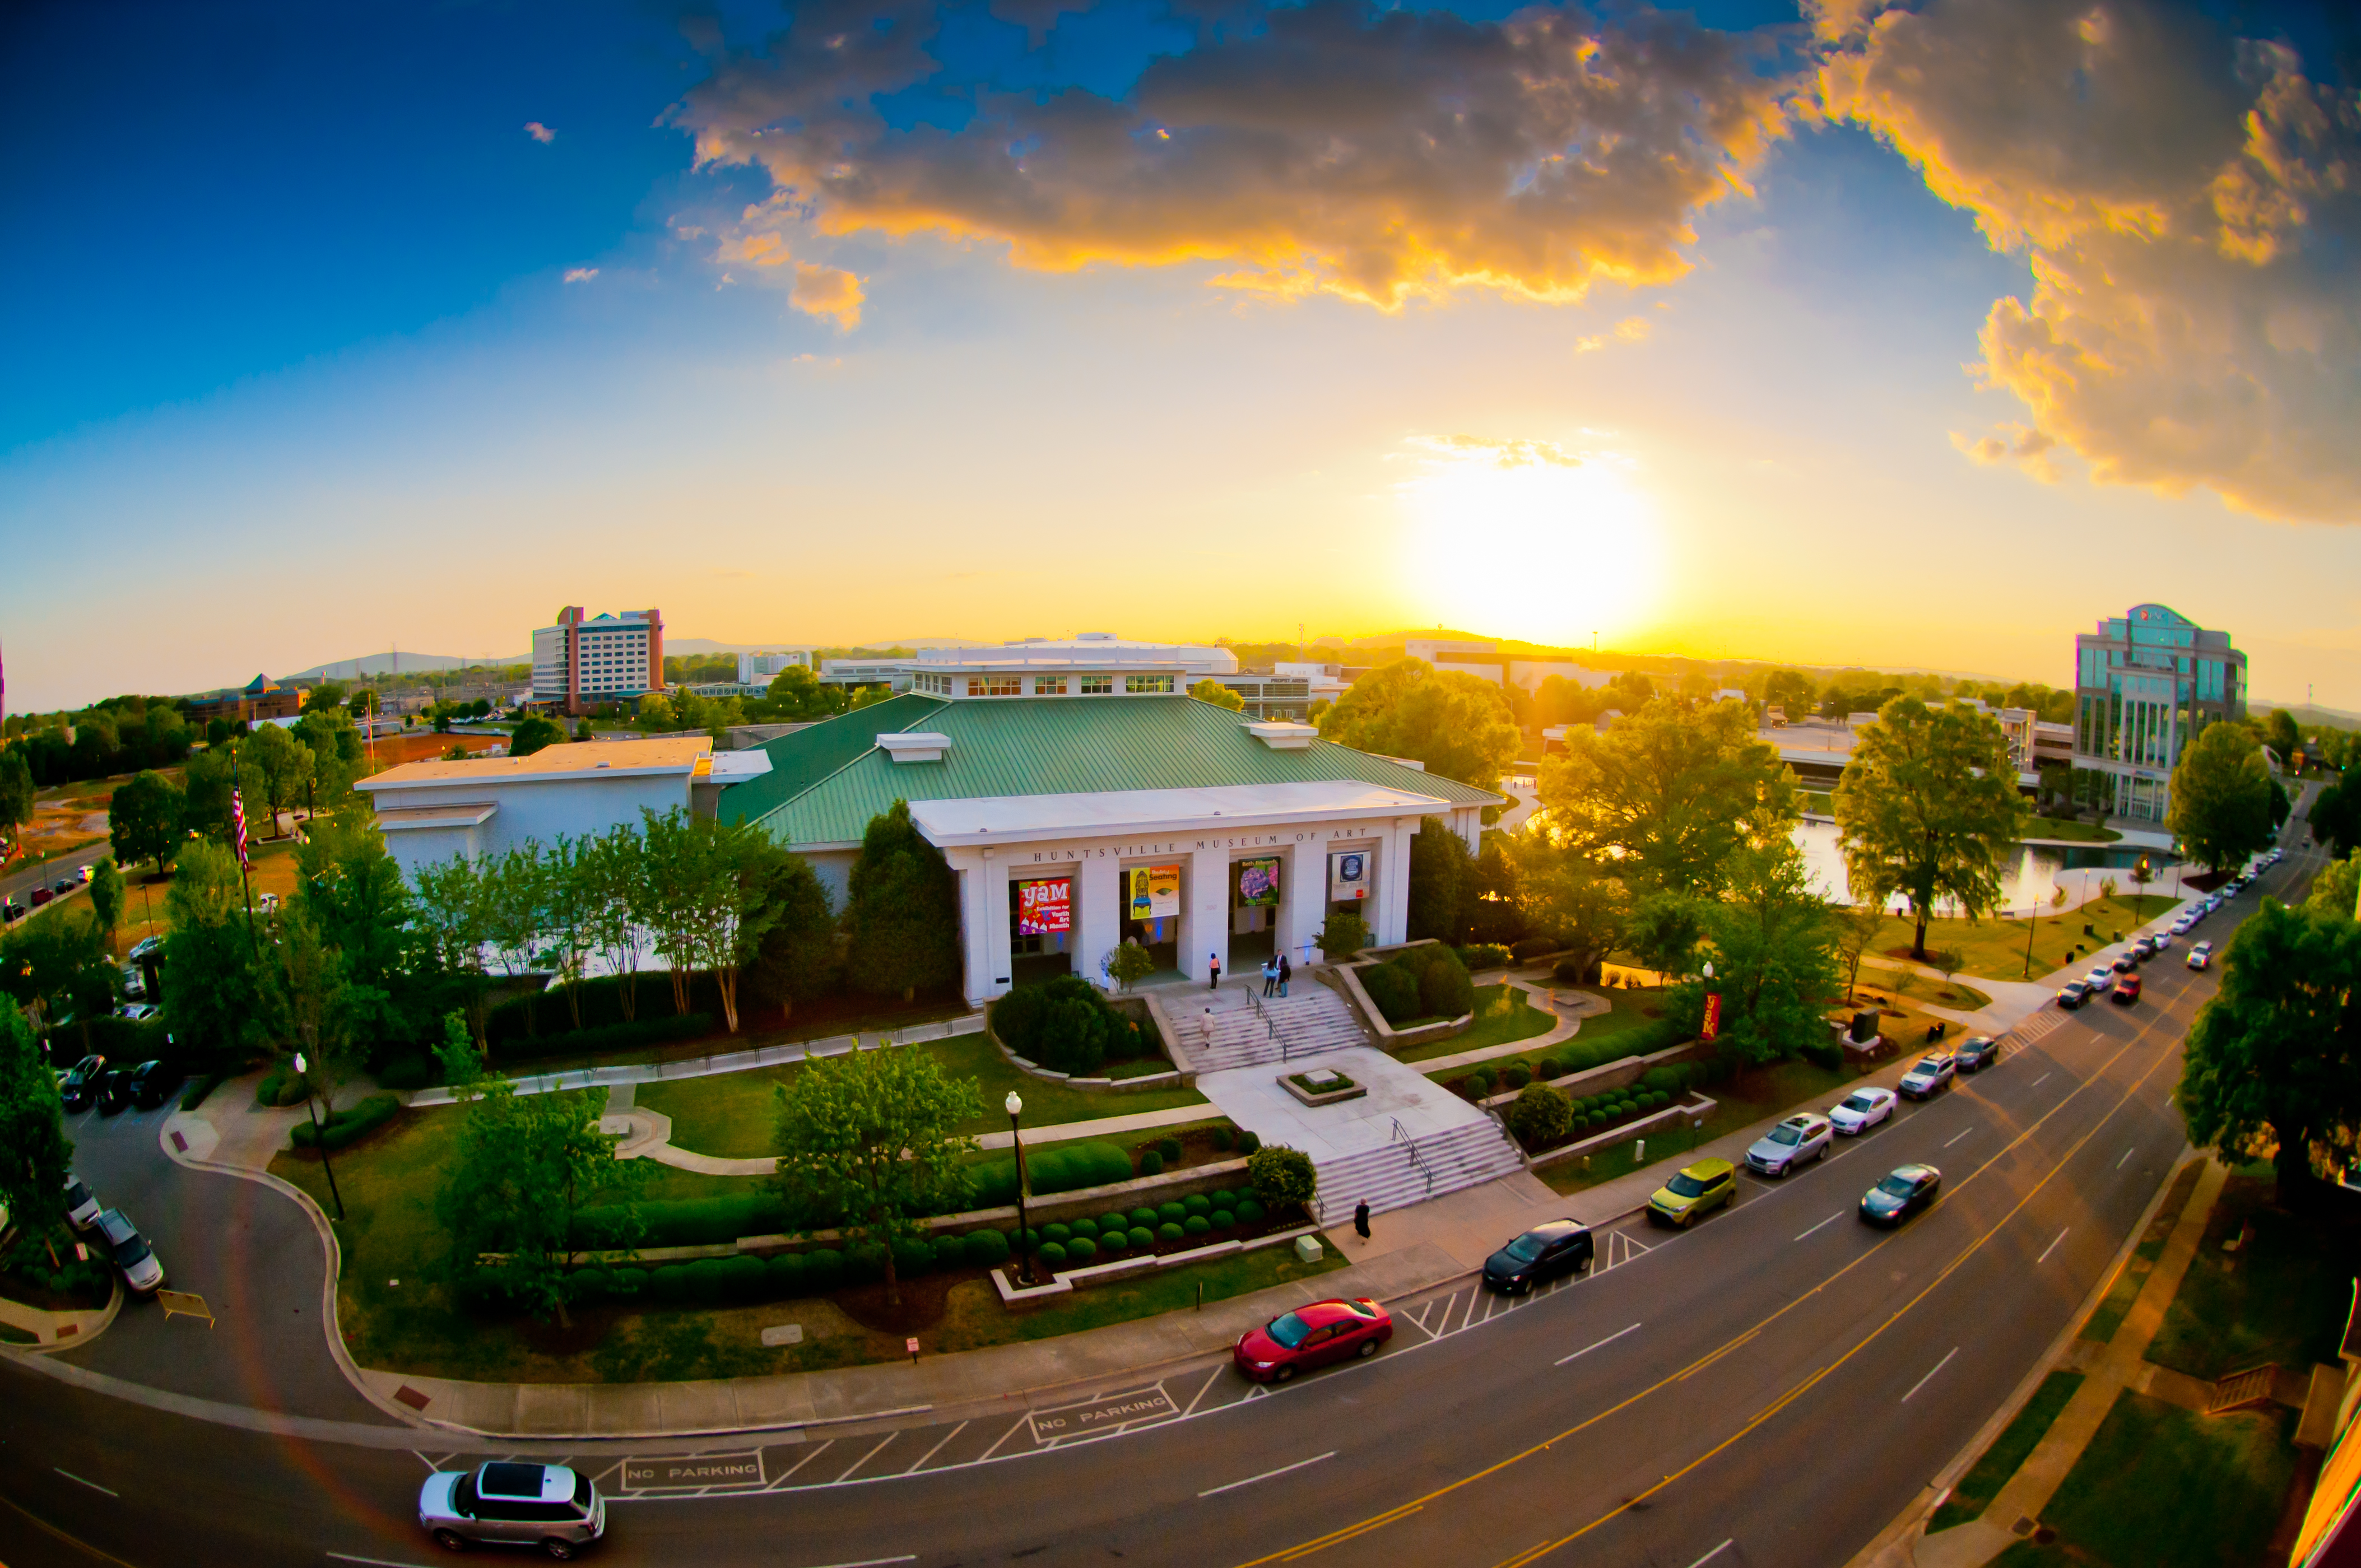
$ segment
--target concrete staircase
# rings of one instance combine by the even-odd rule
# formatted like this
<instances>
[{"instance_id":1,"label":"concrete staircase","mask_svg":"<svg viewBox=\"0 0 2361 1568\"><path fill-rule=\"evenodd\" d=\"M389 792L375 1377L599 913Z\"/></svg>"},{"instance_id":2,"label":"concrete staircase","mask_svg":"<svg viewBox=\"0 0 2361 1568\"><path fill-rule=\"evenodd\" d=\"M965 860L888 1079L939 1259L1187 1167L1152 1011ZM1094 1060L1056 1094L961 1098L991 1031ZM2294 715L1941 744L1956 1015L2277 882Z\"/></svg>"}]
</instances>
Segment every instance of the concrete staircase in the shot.
<instances>
[{"instance_id":1,"label":"concrete staircase","mask_svg":"<svg viewBox=\"0 0 2361 1568\"><path fill-rule=\"evenodd\" d=\"M1334 991L1303 976L1295 982L1296 995L1261 1000L1261 1013L1251 1004L1225 1007L1210 1014L1212 1026L1210 1041L1203 1035L1205 1014L1177 1010L1176 1025L1200 1073L1298 1058L1337 1047L1369 1046L1368 1036L1343 998Z\"/></svg>"},{"instance_id":2,"label":"concrete staircase","mask_svg":"<svg viewBox=\"0 0 2361 1568\"><path fill-rule=\"evenodd\" d=\"M1488 1117L1418 1138L1394 1141L1319 1164L1318 1218L1323 1226L1350 1223L1356 1203L1367 1201L1373 1212L1384 1212L1523 1170L1523 1161L1499 1125Z\"/></svg>"}]
</instances>

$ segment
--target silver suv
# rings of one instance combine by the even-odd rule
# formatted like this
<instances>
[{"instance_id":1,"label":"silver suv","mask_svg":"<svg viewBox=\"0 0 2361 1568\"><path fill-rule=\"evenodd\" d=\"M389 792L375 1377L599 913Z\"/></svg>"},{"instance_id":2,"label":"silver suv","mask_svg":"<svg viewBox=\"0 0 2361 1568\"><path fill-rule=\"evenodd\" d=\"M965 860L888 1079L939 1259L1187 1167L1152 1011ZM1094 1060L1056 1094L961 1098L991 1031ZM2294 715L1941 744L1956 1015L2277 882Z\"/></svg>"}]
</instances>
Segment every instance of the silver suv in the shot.
<instances>
[{"instance_id":1,"label":"silver suv","mask_svg":"<svg viewBox=\"0 0 2361 1568\"><path fill-rule=\"evenodd\" d=\"M438 1545L455 1552L477 1542L537 1547L553 1559L568 1560L604 1534L606 1506L589 1478L566 1466L495 1461L469 1472L436 1472L421 1487L418 1517Z\"/></svg>"},{"instance_id":2,"label":"silver suv","mask_svg":"<svg viewBox=\"0 0 2361 1568\"><path fill-rule=\"evenodd\" d=\"M1826 1157L1832 1142L1832 1123L1825 1116L1802 1113L1781 1121L1748 1150L1745 1159L1750 1168L1764 1176L1781 1177L1805 1161Z\"/></svg>"}]
</instances>

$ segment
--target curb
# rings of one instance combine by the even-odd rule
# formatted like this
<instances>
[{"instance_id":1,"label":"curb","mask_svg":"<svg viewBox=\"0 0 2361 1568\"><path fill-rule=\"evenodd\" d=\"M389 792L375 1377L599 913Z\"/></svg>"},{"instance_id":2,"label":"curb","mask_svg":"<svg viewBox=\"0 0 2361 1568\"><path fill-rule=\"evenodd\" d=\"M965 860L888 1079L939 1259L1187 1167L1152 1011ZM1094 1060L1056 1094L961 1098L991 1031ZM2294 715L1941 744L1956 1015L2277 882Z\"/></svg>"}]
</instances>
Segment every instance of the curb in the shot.
<instances>
[{"instance_id":1,"label":"curb","mask_svg":"<svg viewBox=\"0 0 2361 1568\"><path fill-rule=\"evenodd\" d=\"M85 1336L78 1332L71 1340L54 1340L49 1343L27 1345L9 1344L0 1347L27 1354L47 1355L80 1348L97 1340L116 1319L127 1292L119 1273L112 1278L110 1298L98 1322Z\"/></svg>"}]
</instances>

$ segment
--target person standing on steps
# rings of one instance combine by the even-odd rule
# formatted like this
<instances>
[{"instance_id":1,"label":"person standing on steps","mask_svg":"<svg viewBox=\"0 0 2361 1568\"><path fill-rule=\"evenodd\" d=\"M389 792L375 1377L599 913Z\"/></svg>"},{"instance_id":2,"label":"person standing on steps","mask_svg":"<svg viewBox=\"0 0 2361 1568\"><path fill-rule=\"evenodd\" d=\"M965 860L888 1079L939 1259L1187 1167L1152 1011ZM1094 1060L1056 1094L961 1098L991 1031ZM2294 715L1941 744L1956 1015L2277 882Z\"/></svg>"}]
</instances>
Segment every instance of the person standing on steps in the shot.
<instances>
[{"instance_id":1,"label":"person standing on steps","mask_svg":"<svg viewBox=\"0 0 2361 1568\"><path fill-rule=\"evenodd\" d=\"M1263 979L1263 996L1268 999L1274 994L1277 983L1278 972L1275 959L1267 959L1261 967Z\"/></svg>"},{"instance_id":2,"label":"person standing on steps","mask_svg":"<svg viewBox=\"0 0 2361 1568\"><path fill-rule=\"evenodd\" d=\"M1218 953L1209 954L1209 990L1218 990L1221 972L1221 962Z\"/></svg>"},{"instance_id":3,"label":"person standing on steps","mask_svg":"<svg viewBox=\"0 0 2361 1568\"><path fill-rule=\"evenodd\" d=\"M1354 1215L1354 1225L1358 1237L1366 1242L1370 1239L1370 1206L1364 1198L1357 1203Z\"/></svg>"},{"instance_id":4,"label":"person standing on steps","mask_svg":"<svg viewBox=\"0 0 2361 1568\"><path fill-rule=\"evenodd\" d=\"M1291 974L1291 967L1286 956L1282 953L1277 957L1278 996L1284 999L1288 994L1288 986Z\"/></svg>"}]
</instances>

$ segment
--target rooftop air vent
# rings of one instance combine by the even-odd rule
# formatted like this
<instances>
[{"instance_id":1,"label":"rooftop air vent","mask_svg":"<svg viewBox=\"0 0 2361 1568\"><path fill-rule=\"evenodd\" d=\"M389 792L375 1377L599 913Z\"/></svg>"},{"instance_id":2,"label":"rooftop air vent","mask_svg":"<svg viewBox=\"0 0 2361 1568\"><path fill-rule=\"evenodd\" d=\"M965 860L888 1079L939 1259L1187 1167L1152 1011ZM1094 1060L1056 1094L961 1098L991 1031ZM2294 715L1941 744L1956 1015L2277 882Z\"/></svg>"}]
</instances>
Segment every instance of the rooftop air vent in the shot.
<instances>
[{"instance_id":1,"label":"rooftop air vent","mask_svg":"<svg viewBox=\"0 0 2361 1568\"><path fill-rule=\"evenodd\" d=\"M1248 721L1244 728L1270 749L1277 751L1305 751L1318 736L1318 729L1310 724L1283 720Z\"/></svg>"},{"instance_id":2,"label":"rooftop air vent","mask_svg":"<svg viewBox=\"0 0 2361 1568\"><path fill-rule=\"evenodd\" d=\"M951 744L950 738L939 732L913 731L880 734L876 738L878 746L887 751L896 764L939 762L943 760Z\"/></svg>"}]
</instances>

